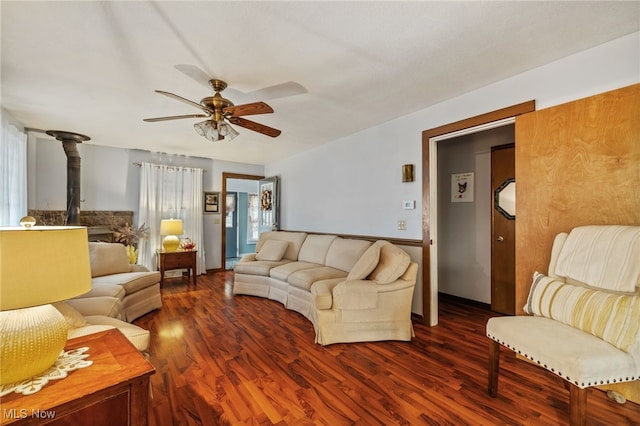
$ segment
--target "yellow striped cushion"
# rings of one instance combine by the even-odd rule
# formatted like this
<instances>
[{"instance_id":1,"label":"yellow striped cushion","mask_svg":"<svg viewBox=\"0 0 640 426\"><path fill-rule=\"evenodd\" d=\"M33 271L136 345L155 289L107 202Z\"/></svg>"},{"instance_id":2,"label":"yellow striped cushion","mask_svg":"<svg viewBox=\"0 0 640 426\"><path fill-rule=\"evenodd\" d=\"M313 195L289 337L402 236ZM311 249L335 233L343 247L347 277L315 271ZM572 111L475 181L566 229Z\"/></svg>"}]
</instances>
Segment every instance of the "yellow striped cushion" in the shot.
<instances>
[{"instance_id":1,"label":"yellow striped cushion","mask_svg":"<svg viewBox=\"0 0 640 426\"><path fill-rule=\"evenodd\" d=\"M527 313L556 320L596 336L617 347L627 352L635 342L640 329L640 297L635 295L617 294L600 291L565 283L535 272L533 282L526 305L524 309Z\"/></svg>"}]
</instances>

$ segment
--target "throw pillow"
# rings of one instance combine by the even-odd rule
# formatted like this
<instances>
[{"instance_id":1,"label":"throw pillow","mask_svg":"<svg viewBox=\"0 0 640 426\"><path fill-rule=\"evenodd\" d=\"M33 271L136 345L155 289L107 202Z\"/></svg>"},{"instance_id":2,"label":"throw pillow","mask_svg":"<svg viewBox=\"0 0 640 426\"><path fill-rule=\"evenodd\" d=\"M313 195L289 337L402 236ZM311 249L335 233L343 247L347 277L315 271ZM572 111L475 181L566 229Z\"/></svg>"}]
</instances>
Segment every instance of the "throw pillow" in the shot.
<instances>
[{"instance_id":1,"label":"throw pillow","mask_svg":"<svg viewBox=\"0 0 640 426\"><path fill-rule=\"evenodd\" d=\"M634 344L640 330L640 322L634 319L640 318L640 296L620 294L596 290L577 285L565 283L536 272L524 311L528 313L553 319L598 337L624 351L628 352Z\"/></svg>"},{"instance_id":2,"label":"throw pillow","mask_svg":"<svg viewBox=\"0 0 640 426\"><path fill-rule=\"evenodd\" d=\"M374 243L380 247L380 256L378 264L371 274L369 275L369 279L374 281L379 284L388 284L393 282L402 276L406 271L411 261L409 254L387 241L381 240Z\"/></svg>"},{"instance_id":3,"label":"throw pillow","mask_svg":"<svg viewBox=\"0 0 640 426\"><path fill-rule=\"evenodd\" d=\"M261 261L280 261L284 255L288 247L289 242L280 240L266 240L256 255L256 260Z\"/></svg>"},{"instance_id":4,"label":"throw pillow","mask_svg":"<svg viewBox=\"0 0 640 426\"><path fill-rule=\"evenodd\" d=\"M77 328L85 326L87 323L84 317L81 313L69 305L63 302L57 302L52 304L58 311L62 314L70 328Z\"/></svg>"},{"instance_id":5,"label":"throw pillow","mask_svg":"<svg viewBox=\"0 0 640 426\"><path fill-rule=\"evenodd\" d=\"M348 275L347 280L363 280L375 269L378 264L380 256L380 246L376 244L373 244L365 251L352 268Z\"/></svg>"}]
</instances>

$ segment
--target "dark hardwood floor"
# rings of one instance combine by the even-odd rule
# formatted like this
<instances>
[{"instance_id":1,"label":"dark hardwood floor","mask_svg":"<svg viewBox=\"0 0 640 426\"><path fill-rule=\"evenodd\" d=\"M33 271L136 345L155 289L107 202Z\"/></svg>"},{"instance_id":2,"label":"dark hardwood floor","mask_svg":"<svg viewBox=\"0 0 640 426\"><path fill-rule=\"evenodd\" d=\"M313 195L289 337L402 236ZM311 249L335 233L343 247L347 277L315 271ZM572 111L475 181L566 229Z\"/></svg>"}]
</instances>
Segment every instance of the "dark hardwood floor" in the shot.
<instances>
[{"instance_id":1,"label":"dark hardwood floor","mask_svg":"<svg viewBox=\"0 0 640 426\"><path fill-rule=\"evenodd\" d=\"M163 308L136 320L135 324L151 330L150 360L157 370L151 379L153 397L150 407L150 425L392 425L568 425L568 393L561 379L537 367L516 359L511 351L503 351L498 397L494 399L487 395L488 342L483 332L487 319L496 314L481 308L450 300L440 301L440 325L433 327L415 323L416 338L410 342L385 342L329 345L325 347L315 344L313 326L304 317L269 299L232 295L233 272L221 272L199 277L197 288L178 278L166 280L163 290ZM603 391L589 390L588 425L640 425L640 406L629 402L622 405L611 402Z\"/></svg>"}]
</instances>

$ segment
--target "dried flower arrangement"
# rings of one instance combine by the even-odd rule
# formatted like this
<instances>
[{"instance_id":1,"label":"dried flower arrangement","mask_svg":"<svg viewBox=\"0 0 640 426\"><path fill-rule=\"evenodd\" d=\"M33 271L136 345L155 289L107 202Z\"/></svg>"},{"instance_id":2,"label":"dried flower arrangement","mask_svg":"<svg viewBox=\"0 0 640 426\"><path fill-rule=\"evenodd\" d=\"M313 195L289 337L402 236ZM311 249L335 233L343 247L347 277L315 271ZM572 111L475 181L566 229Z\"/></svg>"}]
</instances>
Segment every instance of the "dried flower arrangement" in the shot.
<instances>
[{"instance_id":1,"label":"dried flower arrangement","mask_svg":"<svg viewBox=\"0 0 640 426\"><path fill-rule=\"evenodd\" d=\"M149 228L144 222L140 227L137 228L127 223L125 225L115 229L114 232L114 237L115 241L123 244L126 246L134 246L138 243L140 239L144 239L148 236Z\"/></svg>"}]
</instances>

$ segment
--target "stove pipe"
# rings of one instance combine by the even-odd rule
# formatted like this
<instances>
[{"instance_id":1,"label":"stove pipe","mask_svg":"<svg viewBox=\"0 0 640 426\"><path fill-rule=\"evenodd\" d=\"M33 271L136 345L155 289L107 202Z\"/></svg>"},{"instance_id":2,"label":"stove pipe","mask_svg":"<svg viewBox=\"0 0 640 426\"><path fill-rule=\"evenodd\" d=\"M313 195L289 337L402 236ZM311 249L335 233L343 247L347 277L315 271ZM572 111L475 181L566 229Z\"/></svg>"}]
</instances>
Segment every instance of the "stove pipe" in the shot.
<instances>
[{"instance_id":1,"label":"stove pipe","mask_svg":"<svg viewBox=\"0 0 640 426\"><path fill-rule=\"evenodd\" d=\"M77 148L77 144L91 139L87 136L71 132L52 130L46 131L46 133L51 136L62 142L64 151L67 158L67 194L66 225L80 225L79 216L80 216L81 176L81 158Z\"/></svg>"}]
</instances>

